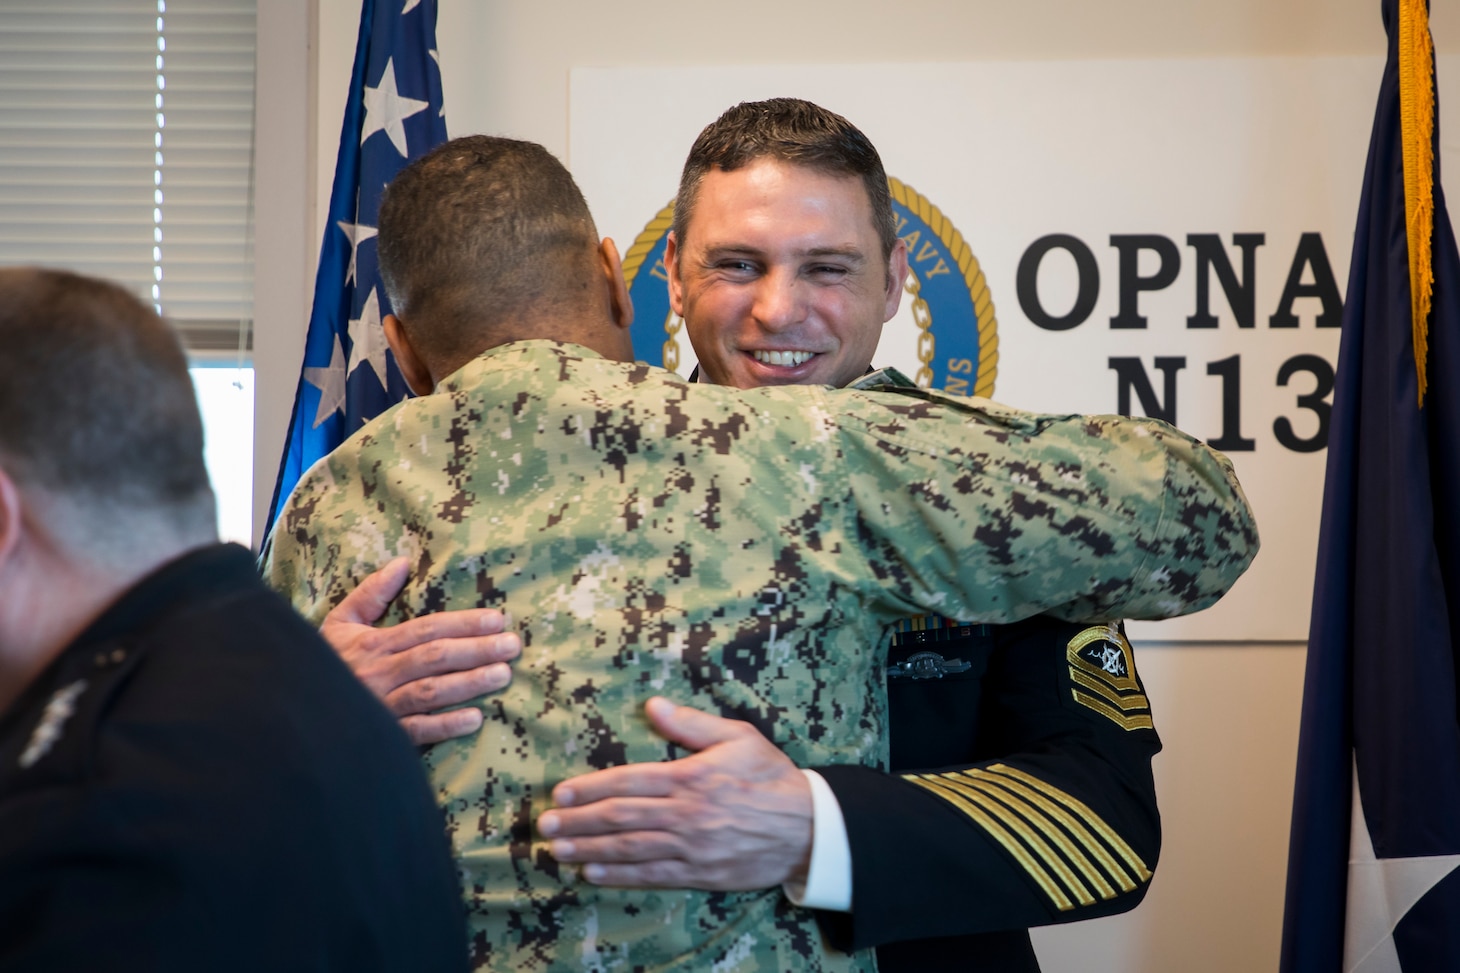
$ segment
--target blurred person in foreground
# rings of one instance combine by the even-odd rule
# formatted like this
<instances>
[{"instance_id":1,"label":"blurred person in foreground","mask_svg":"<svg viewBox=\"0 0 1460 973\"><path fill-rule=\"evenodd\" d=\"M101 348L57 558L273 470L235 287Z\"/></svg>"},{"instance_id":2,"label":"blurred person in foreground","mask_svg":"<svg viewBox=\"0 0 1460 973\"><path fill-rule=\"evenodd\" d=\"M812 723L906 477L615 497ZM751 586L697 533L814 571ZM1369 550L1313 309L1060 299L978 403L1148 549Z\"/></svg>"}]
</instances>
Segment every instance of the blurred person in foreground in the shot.
<instances>
[{"instance_id":1,"label":"blurred person in foreground","mask_svg":"<svg viewBox=\"0 0 1460 973\"><path fill-rule=\"evenodd\" d=\"M628 296L612 241L599 241L582 197L559 162L531 143L475 136L450 142L408 167L387 190L380 212L380 262L396 313L384 325L402 373L418 396L379 416L304 476L275 524L266 577L318 623L372 570L405 555L411 578L388 614L392 622L453 608L502 609L518 627L523 653L510 688L482 702L480 732L433 746L425 755L460 861L476 966L563 970L614 962L663 968L872 969L870 953L846 954L824 943L812 912L788 904L777 890L726 892L608 889L586 884L531 833L557 782L582 771L676 756L641 713L656 692L744 721L801 765L886 763L883 668L894 622L922 610L982 621L1009 621L1046 611L1091 622L1171 615L1213 603L1256 553L1256 530L1225 458L1153 419L1037 415L904 387L862 391L793 386L746 391L692 383L632 360ZM777 791L789 815L800 815L806 779ZM846 262L876 280L882 271L874 259Z\"/></svg>"},{"instance_id":2,"label":"blurred person in foreground","mask_svg":"<svg viewBox=\"0 0 1460 973\"><path fill-rule=\"evenodd\" d=\"M247 549L216 543L214 501L202 459L202 430L186 359L171 329L134 297L113 284L56 270L0 269L0 970L462 970L466 965L460 902L440 819L409 742L390 716L288 606L260 584Z\"/></svg>"}]
</instances>

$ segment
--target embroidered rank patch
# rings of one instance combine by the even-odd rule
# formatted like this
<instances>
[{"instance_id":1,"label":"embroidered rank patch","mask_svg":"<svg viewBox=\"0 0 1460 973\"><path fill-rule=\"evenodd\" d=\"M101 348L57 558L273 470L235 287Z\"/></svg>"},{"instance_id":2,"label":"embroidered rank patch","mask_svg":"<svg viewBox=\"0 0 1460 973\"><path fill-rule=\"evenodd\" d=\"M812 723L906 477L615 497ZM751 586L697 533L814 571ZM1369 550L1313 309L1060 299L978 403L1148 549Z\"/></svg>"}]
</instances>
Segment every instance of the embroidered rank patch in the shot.
<instances>
[{"instance_id":1,"label":"embroidered rank patch","mask_svg":"<svg viewBox=\"0 0 1460 973\"><path fill-rule=\"evenodd\" d=\"M1067 657L1074 701L1108 718L1126 730L1153 729L1149 703L1136 674L1131 645L1116 624L1091 626L1078 633L1067 645Z\"/></svg>"},{"instance_id":2,"label":"embroidered rank patch","mask_svg":"<svg viewBox=\"0 0 1460 973\"><path fill-rule=\"evenodd\" d=\"M995 762L987 767L933 774L908 774L903 778L922 787L964 812L1009 853L1059 912L1092 905L1150 881L1152 871L1130 845L1090 807L1067 792L1023 770Z\"/></svg>"}]
</instances>

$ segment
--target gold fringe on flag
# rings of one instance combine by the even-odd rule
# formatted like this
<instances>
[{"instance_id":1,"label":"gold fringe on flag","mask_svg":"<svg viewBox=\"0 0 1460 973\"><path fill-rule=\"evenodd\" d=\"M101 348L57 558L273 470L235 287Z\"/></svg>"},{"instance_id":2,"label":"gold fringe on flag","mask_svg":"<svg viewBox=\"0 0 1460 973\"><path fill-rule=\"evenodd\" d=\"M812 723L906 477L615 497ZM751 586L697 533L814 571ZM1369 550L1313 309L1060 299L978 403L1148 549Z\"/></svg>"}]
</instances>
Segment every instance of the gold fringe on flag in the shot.
<instances>
[{"instance_id":1,"label":"gold fringe on flag","mask_svg":"<svg viewBox=\"0 0 1460 973\"><path fill-rule=\"evenodd\" d=\"M1427 385L1426 372L1428 323L1433 287L1433 274L1431 253L1433 226L1433 138L1435 110L1432 39L1428 24L1427 0L1398 0L1398 69L1402 156L1406 206L1406 221L1412 313L1413 344L1418 386L1418 404L1422 407Z\"/></svg>"}]
</instances>

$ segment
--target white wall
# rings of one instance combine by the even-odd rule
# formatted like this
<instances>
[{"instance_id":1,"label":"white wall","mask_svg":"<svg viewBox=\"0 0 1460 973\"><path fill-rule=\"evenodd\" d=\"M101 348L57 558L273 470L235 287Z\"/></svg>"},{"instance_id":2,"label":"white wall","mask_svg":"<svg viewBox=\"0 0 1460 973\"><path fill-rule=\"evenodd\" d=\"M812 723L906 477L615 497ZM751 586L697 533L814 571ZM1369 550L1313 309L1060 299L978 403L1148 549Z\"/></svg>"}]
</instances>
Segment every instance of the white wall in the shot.
<instances>
[{"instance_id":1,"label":"white wall","mask_svg":"<svg viewBox=\"0 0 1460 973\"><path fill-rule=\"evenodd\" d=\"M899 3L745 0L733 5L559 2L540 0L443 0L438 31L451 134L486 132L533 139L566 159L568 140L568 77L572 67L625 65L823 63L1361 54L1383 55L1384 41L1377 0L1050 0L1034 4L987 0L903 0ZM1303 644L1212 644L1143 644L1137 654L1166 747L1155 766L1166 835L1161 864L1146 902L1130 915L1038 932L1035 941L1048 973L1271 970L1277 966L1290 806L1304 659ZM267 25L288 17L289 0L260 0L261 80L275 62L288 79L307 69L309 83L291 90L318 119L308 145L299 145L299 113L282 115L282 131L261 111L259 145L279 139L289 158L268 180L260 173L258 198L281 191L289 204L259 213L259 295L283 286L258 333L258 470L265 490L272 480L297 374L307 296L297 294L298 265L265 267L266 240L288 254L317 253L358 19L359 0L313 0L319 51L310 54L308 28L289 22L297 36L266 35ZM1438 0L1431 17L1439 51L1460 51L1455 3ZM313 220L301 244L298 207L312 196ZM1370 116L1372 100L1353 109Z\"/></svg>"}]
</instances>

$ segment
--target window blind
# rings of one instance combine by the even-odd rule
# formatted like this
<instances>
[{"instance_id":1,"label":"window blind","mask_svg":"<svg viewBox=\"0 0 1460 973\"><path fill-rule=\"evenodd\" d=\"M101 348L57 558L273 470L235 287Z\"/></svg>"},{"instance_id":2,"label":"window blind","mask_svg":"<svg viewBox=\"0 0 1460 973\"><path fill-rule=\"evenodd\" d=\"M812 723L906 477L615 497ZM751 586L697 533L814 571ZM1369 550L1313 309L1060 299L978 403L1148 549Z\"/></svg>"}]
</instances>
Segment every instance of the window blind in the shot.
<instances>
[{"instance_id":1,"label":"window blind","mask_svg":"<svg viewBox=\"0 0 1460 973\"><path fill-rule=\"evenodd\" d=\"M251 345L252 293L251 195L255 21L255 0L0 0L0 263L57 266L118 280L152 303L178 326L194 351L247 349Z\"/></svg>"}]
</instances>

